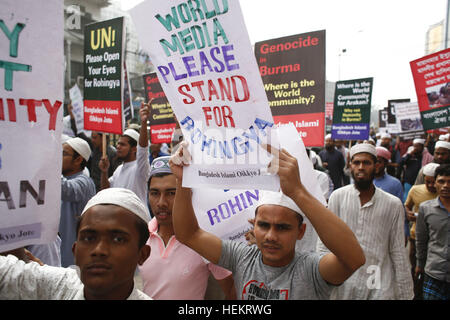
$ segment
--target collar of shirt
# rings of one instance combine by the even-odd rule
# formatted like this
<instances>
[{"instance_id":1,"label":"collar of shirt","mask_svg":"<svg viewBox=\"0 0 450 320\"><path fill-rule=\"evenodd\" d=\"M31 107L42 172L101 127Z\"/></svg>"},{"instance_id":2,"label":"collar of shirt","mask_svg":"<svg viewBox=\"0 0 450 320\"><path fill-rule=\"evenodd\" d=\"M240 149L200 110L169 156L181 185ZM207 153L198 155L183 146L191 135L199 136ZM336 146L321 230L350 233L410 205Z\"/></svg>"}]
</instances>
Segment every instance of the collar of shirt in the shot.
<instances>
[{"instance_id":1,"label":"collar of shirt","mask_svg":"<svg viewBox=\"0 0 450 320\"><path fill-rule=\"evenodd\" d=\"M448 213L446 214L450 214L450 213L442 203L439 197L438 197L433 201L437 202L433 205L437 207L438 206L446 212Z\"/></svg>"},{"instance_id":2,"label":"collar of shirt","mask_svg":"<svg viewBox=\"0 0 450 320\"><path fill-rule=\"evenodd\" d=\"M372 205L378 196L380 192L379 188L375 187L375 191L371 199L360 208L363 208L368 207ZM360 192L355 186L353 183L353 189L352 187L353 193L353 194L357 196L359 202L360 197L359 199Z\"/></svg>"}]
</instances>

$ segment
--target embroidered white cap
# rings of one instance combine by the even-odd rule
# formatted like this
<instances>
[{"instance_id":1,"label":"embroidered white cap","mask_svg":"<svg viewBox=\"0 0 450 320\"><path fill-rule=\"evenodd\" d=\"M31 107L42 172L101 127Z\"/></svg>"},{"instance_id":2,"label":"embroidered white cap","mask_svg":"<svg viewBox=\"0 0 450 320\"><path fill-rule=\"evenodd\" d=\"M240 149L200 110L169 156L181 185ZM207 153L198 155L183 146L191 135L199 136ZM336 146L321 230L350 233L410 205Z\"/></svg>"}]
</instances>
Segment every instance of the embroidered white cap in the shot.
<instances>
[{"instance_id":1,"label":"embroidered white cap","mask_svg":"<svg viewBox=\"0 0 450 320\"><path fill-rule=\"evenodd\" d=\"M265 190L260 190L259 198L258 203L256 209L261 206L264 205L276 205L280 206L285 207L292 210L297 213L297 214L302 215L303 213L299 207L297 206L293 200L281 192L282 191L277 192Z\"/></svg>"},{"instance_id":2,"label":"embroidered white cap","mask_svg":"<svg viewBox=\"0 0 450 320\"><path fill-rule=\"evenodd\" d=\"M91 150L89 144L84 140L78 137L74 137L76 138L71 138L66 141L65 143L66 143L74 150L79 154L87 161L89 160L91 154Z\"/></svg>"},{"instance_id":3,"label":"embroidered white cap","mask_svg":"<svg viewBox=\"0 0 450 320\"><path fill-rule=\"evenodd\" d=\"M423 174L426 176L434 177L435 176L435 172L436 168L440 166L440 164L436 163L429 163L423 167Z\"/></svg>"},{"instance_id":4,"label":"embroidered white cap","mask_svg":"<svg viewBox=\"0 0 450 320\"><path fill-rule=\"evenodd\" d=\"M137 142L139 142L139 136L140 136L138 132L136 130L132 129L128 129L122 134L128 136L135 140Z\"/></svg>"},{"instance_id":5,"label":"embroidered white cap","mask_svg":"<svg viewBox=\"0 0 450 320\"><path fill-rule=\"evenodd\" d=\"M103 204L104 205L110 204L119 206L124 208L128 210L145 221L148 224L150 220L150 216L147 207L139 198L134 192L128 189L122 188L108 188L100 191L88 201L82 212L82 215L89 209L94 206Z\"/></svg>"}]
</instances>

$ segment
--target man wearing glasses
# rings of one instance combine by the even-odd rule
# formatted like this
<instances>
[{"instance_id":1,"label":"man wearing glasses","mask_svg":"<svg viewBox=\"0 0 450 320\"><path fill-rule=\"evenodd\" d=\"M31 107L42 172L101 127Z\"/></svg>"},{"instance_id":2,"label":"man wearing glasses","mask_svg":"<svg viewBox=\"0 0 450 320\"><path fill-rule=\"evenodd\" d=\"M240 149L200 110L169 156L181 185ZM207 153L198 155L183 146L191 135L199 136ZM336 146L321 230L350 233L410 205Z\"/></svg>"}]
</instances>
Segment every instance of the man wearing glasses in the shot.
<instances>
[{"instance_id":1,"label":"man wearing glasses","mask_svg":"<svg viewBox=\"0 0 450 320\"><path fill-rule=\"evenodd\" d=\"M83 171L91 154L91 150L87 142L78 137L69 139L63 144L61 188L61 215L60 219L59 232L61 239L61 264L64 268L75 264L72 251L72 246L76 239L76 222L88 200L94 196L96 192L95 185L91 178L83 174Z\"/></svg>"}]
</instances>

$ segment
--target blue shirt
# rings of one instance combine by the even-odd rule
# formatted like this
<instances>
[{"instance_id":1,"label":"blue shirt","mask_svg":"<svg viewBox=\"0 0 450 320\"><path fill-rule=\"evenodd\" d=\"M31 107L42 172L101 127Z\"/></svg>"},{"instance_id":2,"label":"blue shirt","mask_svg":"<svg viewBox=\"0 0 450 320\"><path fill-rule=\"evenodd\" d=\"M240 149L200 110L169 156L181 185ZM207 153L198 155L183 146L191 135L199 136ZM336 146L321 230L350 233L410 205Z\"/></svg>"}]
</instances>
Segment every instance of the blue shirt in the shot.
<instances>
[{"instance_id":1,"label":"blue shirt","mask_svg":"<svg viewBox=\"0 0 450 320\"><path fill-rule=\"evenodd\" d=\"M396 178L390 175L386 174L384 174L384 176L380 178L376 178L373 180L373 184L377 187L388 193L389 193L399 198L402 202L403 204L403 188L401 182Z\"/></svg>"},{"instance_id":2,"label":"blue shirt","mask_svg":"<svg viewBox=\"0 0 450 320\"><path fill-rule=\"evenodd\" d=\"M77 220L89 199L93 197L96 193L95 185L91 178L81 172L65 177L61 176L61 215L60 219L59 232L61 239L61 263L62 267L67 267L74 264L74 260L72 250L72 246L76 239L76 228Z\"/></svg>"}]
</instances>

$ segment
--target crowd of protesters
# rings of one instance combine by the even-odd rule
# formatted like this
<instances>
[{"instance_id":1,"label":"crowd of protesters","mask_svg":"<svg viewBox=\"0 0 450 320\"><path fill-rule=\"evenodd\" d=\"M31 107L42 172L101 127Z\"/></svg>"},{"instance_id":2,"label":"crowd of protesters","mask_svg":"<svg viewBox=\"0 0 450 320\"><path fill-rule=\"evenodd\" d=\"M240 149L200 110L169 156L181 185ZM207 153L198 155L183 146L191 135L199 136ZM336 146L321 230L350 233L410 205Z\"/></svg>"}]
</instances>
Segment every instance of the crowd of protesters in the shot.
<instances>
[{"instance_id":1,"label":"crowd of protesters","mask_svg":"<svg viewBox=\"0 0 450 320\"><path fill-rule=\"evenodd\" d=\"M148 131L149 105L143 103L139 112L140 123L128 128L113 147L107 139L106 155L102 156L103 141L101 132L92 132L90 136L77 132L73 115L69 106L74 137L63 137L61 189L61 214L58 236L54 243L24 247L0 255L0 299L207 299L212 276L223 299L405 299L448 300L450 295L450 222L450 134L429 134L425 137L407 140L385 133L379 134L372 130L368 141L335 141L329 133L324 139L324 148L307 149L327 203L323 205L303 186L299 173L303 165L286 151L267 146L267 152L274 154L281 187L279 192L261 191L252 230L247 234L248 243L223 240L199 227L194 213L191 190L182 186L182 169L191 162L186 144L178 125L174 133L172 143L163 146L150 143ZM307 250L299 245L305 234L305 217L317 236ZM140 290L135 283L136 273L143 279L143 286Z\"/></svg>"}]
</instances>

